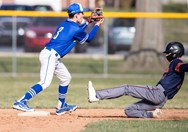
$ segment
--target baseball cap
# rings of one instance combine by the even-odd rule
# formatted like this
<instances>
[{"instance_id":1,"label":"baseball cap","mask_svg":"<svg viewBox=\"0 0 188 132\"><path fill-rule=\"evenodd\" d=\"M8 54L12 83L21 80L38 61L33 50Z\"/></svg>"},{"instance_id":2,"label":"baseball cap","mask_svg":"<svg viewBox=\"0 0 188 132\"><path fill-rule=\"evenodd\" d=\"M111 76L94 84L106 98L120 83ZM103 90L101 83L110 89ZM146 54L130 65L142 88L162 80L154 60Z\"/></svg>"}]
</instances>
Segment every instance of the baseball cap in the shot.
<instances>
[{"instance_id":1,"label":"baseball cap","mask_svg":"<svg viewBox=\"0 0 188 132\"><path fill-rule=\"evenodd\" d=\"M79 3L75 3L71 4L68 8L67 12L69 13L67 14L74 14L82 12L86 12L88 10L83 9L82 5Z\"/></svg>"}]
</instances>

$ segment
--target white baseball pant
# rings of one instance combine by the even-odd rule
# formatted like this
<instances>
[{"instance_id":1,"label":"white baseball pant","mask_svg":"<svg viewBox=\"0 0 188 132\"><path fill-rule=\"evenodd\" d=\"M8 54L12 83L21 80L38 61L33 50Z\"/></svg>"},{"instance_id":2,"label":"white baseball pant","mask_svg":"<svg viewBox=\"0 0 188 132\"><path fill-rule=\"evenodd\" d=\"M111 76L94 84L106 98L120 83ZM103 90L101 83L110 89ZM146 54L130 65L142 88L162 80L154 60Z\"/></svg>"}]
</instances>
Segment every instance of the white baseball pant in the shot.
<instances>
[{"instance_id":1,"label":"white baseball pant","mask_svg":"<svg viewBox=\"0 0 188 132\"><path fill-rule=\"evenodd\" d=\"M60 80L60 84L61 86L65 86L69 85L69 84L71 80L71 76L68 70L64 64L60 61L60 57L55 50L51 49L51 50L45 48L40 52L39 59L41 64L40 75L40 82L37 83L40 84L42 86L43 90L49 86L51 84L53 77L54 73Z\"/></svg>"}]
</instances>

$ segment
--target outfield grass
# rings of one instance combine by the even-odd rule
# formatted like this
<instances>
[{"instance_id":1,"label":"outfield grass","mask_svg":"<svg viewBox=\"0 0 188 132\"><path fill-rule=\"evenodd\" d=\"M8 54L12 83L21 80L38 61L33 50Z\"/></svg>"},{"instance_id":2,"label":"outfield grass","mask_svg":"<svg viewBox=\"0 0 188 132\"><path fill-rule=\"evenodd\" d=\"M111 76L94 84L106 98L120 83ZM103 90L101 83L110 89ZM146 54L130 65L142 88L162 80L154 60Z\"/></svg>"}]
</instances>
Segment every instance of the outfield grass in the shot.
<instances>
[{"instance_id":1,"label":"outfield grass","mask_svg":"<svg viewBox=\"0 0 188 132\"><path fill-rule=\"evenodd\" d=\"M108 100L100 101L100 103L93 103L91 104L87 103L87 95L86 86L89 80L92 80L94 85L96 89L101 89L108 88L120 85L127 83L128 84L142 84L155 85L160 78L160 76L152 77L146 76L140 77L136 76L133 78L134 77L114 78L93 78L91 77L87 78L81 77L83 78L74 77L73 75L73 78L70 84L69 89L67 96L67 102L71 104L77 104L79 107L84 108L123 108L129 104L134 102L138 100L136 99L131 97L125 96L112 100ZM24 95L27 90L33 85L37 82L39 81L39 77L2 77L1 75L0 80L1 83L0 88L0 94L1 92L0 101L0 107L3 108L11 108L14 101ZM42 92L32 99L31 99L29 103L31 107L38 108L52 108L56 107L57 102L58 90L57 88L59 83L59 80L55 77L52 82L50 86ZM173 100L168 101L166 105L165 104L165 108L188 108L188 102L184 100L187 98L188 92L188 88L187 90L188 84L187 78L186 78L183 85L181 90Z\"/></svg>"},{"instance_id":2,"label":"outfield grass","mask_svg":"<svg viewBox=\"0 0 188 132\"><path fill-rule=\"evenodd\" d=\"M68 58L63 58L62 61L67 67L70 72L72 73L91 74L103 74L104 72L104 59L86 58L72 58L66 57ZM19 73L39 73L40 69L40 63L38 57L39 56L31 57L27 57L21 56L23 57L16 57L17 61L16 71L19 75ZM120 58L121 59L108 59L108 73L113 74L120 74L135 73L135 71L129 71L125 70L125 60ZM11 73L12 71L12 58L10 57L0 57L0 73ZM152 70L154 71L144 71L145 72L143 73L152 74L161 73L161 71L157 71ZM141 72L136 72L142 74L143 72L143 71Z\"/></svg>"},{"instance_id":3,"label":"outfield grass","mask_svg":"<svg viewBox=\"0 0 188 132\"><path fill-rule=\"evenodd\" d=\"M124 84L141 84L156 85L161 76L157 74L146 76L147 72L146 74L136 76L108 77L101 76L97 77L84 77L84 74L80 77L74 75L70 84L69 89L67 96L67 103L71 104L75 104L79 106L79 108L84 108L88 109L93 108L119 108L123 109L128 105L139 100L134 98L126 96L121 97L113 100L103 100L98 103L94 103L90 104L87 100L87 94L86 87L89 80L93 81L94 86L97 90L106 88L110 88L116 86ZM19 73L34 73L39 74L40 65L37 57L33 58L26 58L18 58L17 63L18 63L17 70L18 74L17 77L0 76L0 83L1 81L0 90L1 95L0 98L0 108L12 108L13 102L23 96L28 89L37 82L39 81L39 76L35 77L30 74L27 76L19 76ZM84 132L125 132L123 131L130 132L147 132L184 132L188 130L188 120L166 121L152 121L143 120L137 121L108 120L104 121L101 121L87 125ZM33 108L55 108L57 104L58 92L58 87L59 81L55 76L50 86L42 92L29 101L29 106ZM96 60L84 59L84 62L79 60L71 59L62 59L69 69L70 73L99 73L99 76L103 71L103 60L98 59ZM183 85L180 91L174 99L170 101L168 101L164 108L177 108L181 109L183 108L188 109L188 103L185 99L187 98L188 92L188 78L186 77ZM124 60L110 60L109 63L110 67L109 68L110 73L115 73L121 75L128 74L123 70ZM0 72L11 72L11 58L7 57L3 58L0 58ZM153 71L156 73L159 71Z\"/></svg>"},{"instance_id":4,"label":"outfield grass","mask_svg":"<svg viewBox=\"0 0 188 132\"><path fill-rule=\"evenodd\" d=\"M85 130L82 132L186 132L188 129L188 120L183 120L165 121L166 120L160 121L143 120L135 121L118 121L111 120L107 121L100 121L96 123L92 123L88 125L87 126Z\"/></svg>"},{"instance_id":5,"label":"outfield grass","mask_svg":"<svg viewBox=\"0 0 188 132\"><path fill-rule=\"evenodd\" d=\"M93 103L91 104L87 102L87 95L86 86L88 81L92 80L96 89L100 89L112 87L127 83L128 84L144 84L155 85L160 78L160 76L155 76L151 77L142 75L142 77L137 76L133 77L115 78L106 78L102 77L98 78L87 77L87 78L82 77L80 78L74 76L70 84L69 89L67 96L67 102L70 104L75 104L79 106L79 108L87 108L85 109L94 108L123 108L131 103L137 101L137 99L130 97L124 96L117 99L100 101L99 103ZM147 132L184 132L188 130L188 120L166 121L158 121L150 120L152 121L144 120L135 121L109 120L101 121L94 123L88 125L84 131L85 132L125 132L123 131L130 132ZM24 95L27 90L34 84L39 80L39 77L30 77L32 76L24 77L2 77L1 75L0 80L1 83L0 88L1 97L0 95L0 108L11 108L14 101ZM59 81L57 78L54 78L51 85L45 90L39 94L29 101L29 106L35 108L55 108L57 104L57 100L58 94L57 89ZM185 99L187 98L188 92L188 79L186 78L181 90L173 100L167 102L164 108L188 108L188 103Z\"/></svg>"}]
</instances>

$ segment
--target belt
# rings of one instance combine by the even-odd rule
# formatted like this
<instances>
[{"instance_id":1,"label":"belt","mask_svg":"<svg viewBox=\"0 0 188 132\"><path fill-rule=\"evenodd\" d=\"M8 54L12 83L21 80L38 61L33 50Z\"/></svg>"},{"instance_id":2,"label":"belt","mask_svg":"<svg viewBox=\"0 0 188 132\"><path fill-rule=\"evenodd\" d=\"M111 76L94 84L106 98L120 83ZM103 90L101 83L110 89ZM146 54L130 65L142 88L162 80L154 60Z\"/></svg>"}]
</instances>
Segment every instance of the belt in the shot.
<instances>
[{"instance_id":1,"label":"belt","mask_svg":"<svg viewBox=\"0 0 188 132\"><path fill-rule=\"evenodd\" d=\"M161 84L157 84L157 87L159 87L163 89L164 90L163 94L164 92L165 97L167 97L167 94L165 90Z\"/></svg>"},{"instance_id":2,"label":"belt","mask_svg":"<svg viewBox=\"0 0 188 132\"><path fill-rule=\"evenodd\" d=\"M53 49L54 48L47 47L43 48L46 49L54 53L56 57L61 58L59 54L57 53L58 52Z\"/></svg>"}]
</instances>

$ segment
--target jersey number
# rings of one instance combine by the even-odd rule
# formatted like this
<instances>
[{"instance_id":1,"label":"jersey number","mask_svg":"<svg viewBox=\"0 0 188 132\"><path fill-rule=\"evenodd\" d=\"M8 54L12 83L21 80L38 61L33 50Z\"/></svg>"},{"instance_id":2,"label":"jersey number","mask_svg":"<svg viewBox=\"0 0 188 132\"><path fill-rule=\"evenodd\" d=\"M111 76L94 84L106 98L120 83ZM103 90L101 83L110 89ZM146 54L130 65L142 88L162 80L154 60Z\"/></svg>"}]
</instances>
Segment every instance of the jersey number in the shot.
<instances>
[{"instance_id":1,"label":"jersey number","mask_svg":"<svg viewBox=\"0 0 188 132\"><path fill-rule=\"evenodd\" d=\"M56 39L59 35L59 34L64 28L65 27L60 27L57 32L56 35L54 35L53 39Z\"/></svg>"}]
</instances>

